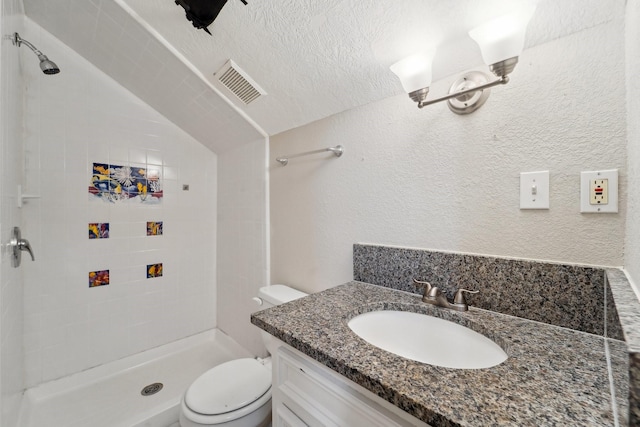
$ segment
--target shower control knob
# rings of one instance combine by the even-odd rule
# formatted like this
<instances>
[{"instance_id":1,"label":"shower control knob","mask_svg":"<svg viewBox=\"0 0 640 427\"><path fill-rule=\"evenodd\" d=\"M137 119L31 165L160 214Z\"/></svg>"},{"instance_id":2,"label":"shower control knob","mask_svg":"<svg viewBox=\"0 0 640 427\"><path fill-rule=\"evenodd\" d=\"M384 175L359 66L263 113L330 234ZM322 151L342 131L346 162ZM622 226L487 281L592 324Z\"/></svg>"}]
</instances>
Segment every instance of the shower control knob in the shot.
<instances>
[{"instance_id":1,"label":"shower control knob","mask_svg":"<svg viewBox=\"0 0 640 427\"><path fill-rule=\"evenodd\" d=\"M19 227L14 227L12 233L12 237L9 244L12 249L12 266L16 268L20 266L21 262L21 252L26 251L31 255L32 261L36 261L31 247L29 241L21 237L21 232Z\"/></svg>"},{"instance_id":2,"label":"shower control knob","mask_svg":"<svg viewBox=\"0 0 640 427\"><path fill-rule=\"evenodd\" d=\"M17 242L19 250L23 251L27 251L30 255L32 259L32 261L36 261L31 247L29 242L25 239L21 239Z\"/></svg>"}]
</instances>

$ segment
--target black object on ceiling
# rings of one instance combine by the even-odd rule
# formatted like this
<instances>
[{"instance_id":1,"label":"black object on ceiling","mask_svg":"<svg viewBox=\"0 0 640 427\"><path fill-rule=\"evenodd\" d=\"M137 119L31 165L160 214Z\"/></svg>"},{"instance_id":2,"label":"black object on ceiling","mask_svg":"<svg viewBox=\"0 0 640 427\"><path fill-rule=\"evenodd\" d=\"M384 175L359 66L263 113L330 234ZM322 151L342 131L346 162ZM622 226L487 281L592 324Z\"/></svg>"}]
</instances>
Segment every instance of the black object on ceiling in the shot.
<instances>
[{"instance_id":1,"label":"black object on ceiling","mask_svg":"<svg viewBox=\"0 0 640 427\"><path fill-rule=\"evenodd\" d=\"M202 29L211 35L211 34L207 27L214 21L228 0L175 0L175 3L180 6L185 10L187 19L192 22L193 26L198 29ZM241 0L244 5L248 5L245 0Z\"/></svg>"}]
</instances>

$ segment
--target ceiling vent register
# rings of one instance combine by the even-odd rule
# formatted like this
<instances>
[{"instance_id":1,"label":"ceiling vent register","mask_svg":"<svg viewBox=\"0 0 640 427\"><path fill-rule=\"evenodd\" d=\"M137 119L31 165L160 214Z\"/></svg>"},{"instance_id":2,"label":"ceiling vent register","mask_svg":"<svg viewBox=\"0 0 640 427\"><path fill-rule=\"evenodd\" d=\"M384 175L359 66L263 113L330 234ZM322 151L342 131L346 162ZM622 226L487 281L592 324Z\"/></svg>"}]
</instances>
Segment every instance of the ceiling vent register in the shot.
<instances>
[{"instance_id":1,"label":"ceiling vent register","mask_svg":"<svg viewBox=\"0 0 640 427\"><path fill-rule=\"evenodd\" d=\"M231 60L229 60L223 67L214 74L219 82L241 100L246 105L267 94L262 88Z\"/></svg>"}]
</instances>

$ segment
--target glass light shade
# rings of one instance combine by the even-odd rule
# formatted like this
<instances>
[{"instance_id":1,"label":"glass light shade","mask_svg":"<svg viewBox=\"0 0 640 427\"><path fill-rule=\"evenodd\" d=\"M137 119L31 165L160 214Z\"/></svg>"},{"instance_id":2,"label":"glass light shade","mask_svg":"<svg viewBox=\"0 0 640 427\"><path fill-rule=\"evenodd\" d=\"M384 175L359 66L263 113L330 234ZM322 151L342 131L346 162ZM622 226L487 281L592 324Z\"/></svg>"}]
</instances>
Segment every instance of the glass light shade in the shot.
<instances>
[{"instance_id":1,"label":"glass light shade","mask_svg":"<svg viewBox=\"0 0 640 427\"><path fill-rule=\"evenodd\" d=\"M405 91L410 93L420 89L426 88L430 86L432 79L432 64L435 54L435 50L431 50L409 56L393 64L390 68L399 78Z\"/></svg>"},{"instance_id":2,"label":"glass light shade","mask_svg":"<svg viewBox=\"0 0 640 427\"><path fill-rule=\"evenodd\" d=\"M469 31L470 36L480 47L485 64L491 65L507 59L519 56L523 50L527 25L535 11L536 5L532 3L523 7L516 12L506 15L500 17L488 22Z\"/></svg>"}]
</instances>

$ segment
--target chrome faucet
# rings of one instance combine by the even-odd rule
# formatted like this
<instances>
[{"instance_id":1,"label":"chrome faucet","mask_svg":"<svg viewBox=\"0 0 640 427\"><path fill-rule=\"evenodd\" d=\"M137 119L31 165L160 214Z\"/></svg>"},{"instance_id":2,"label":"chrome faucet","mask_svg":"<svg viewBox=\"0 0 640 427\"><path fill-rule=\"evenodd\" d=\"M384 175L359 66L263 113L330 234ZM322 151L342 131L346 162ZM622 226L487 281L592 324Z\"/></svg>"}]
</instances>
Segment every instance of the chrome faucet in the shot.
<instances>
[{"instance_id":1,"label":"chrome faucet","mask_svg":"<svg viewBox=\"0 0 640 427\"><path fill-rule=\"evenodd\" d=\"M429 282L423 281L419 281L414 278L413 281L417 289L423 287L424 291L422 301L430 304L459 311L468 311L468 305L464 296L464 292L474 294L478 293L479 291L473 291L461 288L456 291L453 304L449 302L445 294L436 286L432 286Z\"/></svg>"}]
</instances>

